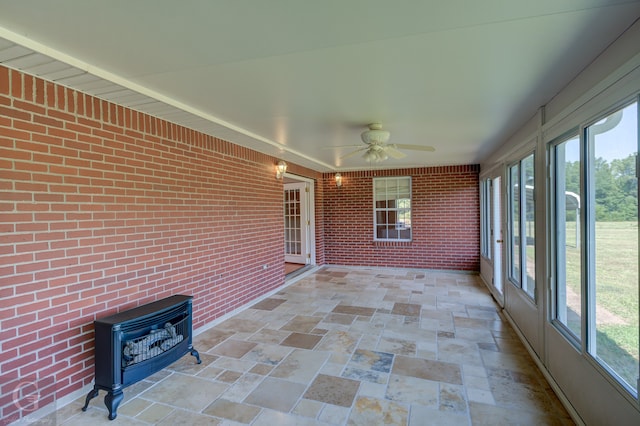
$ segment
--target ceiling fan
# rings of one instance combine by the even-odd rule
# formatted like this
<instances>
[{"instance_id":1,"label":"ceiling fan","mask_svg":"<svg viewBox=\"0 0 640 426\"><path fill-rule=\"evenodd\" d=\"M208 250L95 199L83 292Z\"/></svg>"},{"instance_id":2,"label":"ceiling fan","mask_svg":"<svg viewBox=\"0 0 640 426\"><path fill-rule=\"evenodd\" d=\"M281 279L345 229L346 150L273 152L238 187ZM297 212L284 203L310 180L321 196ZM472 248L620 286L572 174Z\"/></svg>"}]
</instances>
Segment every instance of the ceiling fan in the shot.
<instances>
[{"instance_id":1,"label":"ceiling fan","mask_svg":"<svg viewBox=\"0 0 640 426\"><path fill-rule=\"evenodd\" d=\"M351 147L360 147L360 148L339 158L344 159L364 151L363 157L366 161L373 162L380 162L386 160L390 157L397 159L406 158L406 154L400 151L399 149L413 150L431 152L435 151L435 147L429 146L406 144L389 144L388 142L390 135L389 131L382 130L382 125L378 123L373 123L368 125L369 130L365 131L361 134L361 138L366 146L356 145L348 145Z\"/></svg>"}]
</instances>

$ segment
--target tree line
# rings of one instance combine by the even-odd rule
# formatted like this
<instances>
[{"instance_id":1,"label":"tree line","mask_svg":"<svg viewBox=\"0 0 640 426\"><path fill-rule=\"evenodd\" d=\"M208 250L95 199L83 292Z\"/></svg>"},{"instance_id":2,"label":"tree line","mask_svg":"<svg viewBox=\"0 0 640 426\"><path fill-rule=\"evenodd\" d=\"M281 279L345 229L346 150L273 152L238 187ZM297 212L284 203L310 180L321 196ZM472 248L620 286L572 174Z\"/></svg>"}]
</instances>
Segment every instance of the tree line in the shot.
<instances>
[{"instance_id":1,"label":"tree line","mask_svg":"<svg viewBox=\"0 0 640 426\"><path fill-rule=\"evenodd\" d=\"M596 221L636 221L638 217L638 184L636 176L636 155L632 154L623 159L615 159L609 162L600 157L595 159L594 164L595 208ZM580 161L566 162L565 172L566 176L566 190L580 195Z\"/></svg>"}]
</instances>

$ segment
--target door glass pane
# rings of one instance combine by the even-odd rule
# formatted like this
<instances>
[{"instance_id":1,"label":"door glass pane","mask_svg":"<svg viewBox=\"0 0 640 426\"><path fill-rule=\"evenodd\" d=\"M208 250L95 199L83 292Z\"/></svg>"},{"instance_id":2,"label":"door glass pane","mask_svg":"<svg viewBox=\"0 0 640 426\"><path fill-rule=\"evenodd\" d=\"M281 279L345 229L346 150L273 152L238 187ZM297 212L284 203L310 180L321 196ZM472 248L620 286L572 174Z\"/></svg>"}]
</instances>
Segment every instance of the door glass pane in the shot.
<instances>
[{"instance_id":1,"label":"door glass pane","mask_svg":"<svg viewBox=\"0 0 640 426\"><path fill-rule=\"evenodd\" d=\"M493 286L501 293L503 293L502 266L502 254L503 238L501 226L502 222L502 198L501 196L502 178L497 176L492 182L491 189L492 193L491 198L491 207L492 211L491 215L492 219L491 231L493 250L494 269Z\"/></svg>"},{"instance_id":2,"label":"door glass pane","mask_svg":"<svg viewBox=\"0 0 640 426\"><path fill-rule=\"evenodd\" d=\"M581 340L582 298L581 273L582 268L581 251L580 184L580 141L577 135L554 147L555 173L555 223L556 245L556 273L555 318L569 330L577 341Z\"/></svg>"},{"instance_id":3,"label":"door glass pane","mask_svg":"<svg viewBox=\"0 0 640 426\"><path fill-rule=\"evenodd\" d=\"M491 259L491 241L490 210L490 197L491 179L485 179L480 182L480 205L481 209L480 213L481 219L481 254L488 259Z\"/></svg>"},{"instance_id":4,"label":"door glass pane","mask_svg":"<svg viewBox=\"0 0 640 426\"><path fill-rule=\"evenodd\" d=\"M532 154L521 161L523 186L521 188L521 196L524 200L524 214L522 218L523 224L523 236L522 245L524 252L524 258L526 275L522 281L524 290L532 297L535 298L535 204L534 155Z\"/></svg>"},{"instance_id":5,"label":"door glass pane","mask_svg":"<svg viewBox=\"0 0 640 426\"><path fill-rule=\"evenodd\" d=\"M509 200L510 210L509 214L510 242L510 277L513 282L520 284L521 257L520 246L520 190L520 170L519 165L515 165L509 168Z\"/></svg>"},{"instance_id":6,"label":"door glass pane","mask_svg":"<svg viewBox=\"0 0 640 426\"><path fill-rule=\"evenodd\" d=\"M589 185L589 270L589 307L590 311L589 350L601 363L611 370L629 386L637 391L639 334L638 323L639 310L638 295L638 230L636 165L635 156L638 150L637 104L632 104L587 128L586 134L590 165L588 169Z\"/></svg>"},{"instance_id":7,"label":"door glass pane","mask_svg":"<svg viewBox=\"0 0 640 426\"><path fill-rule=\"evenodd\" d=\"M285 214L284 221L285 233L284 231L285 243L285 255L301 255L301 249L302 225L300 215L301 208L300 201L300 189L287 189L284 193L284 210Z\"/></svg>"}]
</instances>

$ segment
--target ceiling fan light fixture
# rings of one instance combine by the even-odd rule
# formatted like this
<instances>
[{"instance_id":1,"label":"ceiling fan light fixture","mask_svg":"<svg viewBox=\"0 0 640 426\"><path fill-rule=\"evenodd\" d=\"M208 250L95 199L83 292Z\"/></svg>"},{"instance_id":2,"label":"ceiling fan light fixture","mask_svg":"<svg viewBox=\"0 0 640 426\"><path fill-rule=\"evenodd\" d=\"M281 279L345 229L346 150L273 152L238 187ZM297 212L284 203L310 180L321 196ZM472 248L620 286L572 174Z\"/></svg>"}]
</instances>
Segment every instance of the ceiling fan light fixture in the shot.
<instances>
[{"instance_id":1,"label":"ceiling fan light fixture","mask_svg":"<svg viewBox=\"0 0 640 426\"><path fill-rule=\"evenodd\" d=\"M372 146L372 147L365 151L363 157L366 161L373 162L377 163L388 159L388 156L384 150L379 147Z\"/></svg>"}]
</instances>

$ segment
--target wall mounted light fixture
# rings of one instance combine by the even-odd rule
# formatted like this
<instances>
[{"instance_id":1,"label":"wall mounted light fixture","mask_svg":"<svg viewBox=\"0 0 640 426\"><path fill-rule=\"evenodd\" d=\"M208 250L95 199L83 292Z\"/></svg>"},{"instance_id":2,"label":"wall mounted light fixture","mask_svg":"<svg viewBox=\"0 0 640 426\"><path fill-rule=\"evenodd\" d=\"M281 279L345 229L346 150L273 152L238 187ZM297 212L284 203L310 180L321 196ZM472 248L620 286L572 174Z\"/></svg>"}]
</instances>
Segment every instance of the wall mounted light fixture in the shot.
<instances>
[{"instance_id":1,"label":"wall mounted light fixture","mask_svg":"<svg viewBox=\"0 0 640 426\"><path fill-rule=\"evenodd\" d=\"M342 176L339 172L335 174L335 182L337 187L341 187L342 185Z\"/></svg>"},{"instance_id":2,"label":"wall mounted light fixture","mask_svg":"<svg viewBox=\"0 0 640 426\"><path fill-rule=\"evenodd\" d=\"M281 160L277 162L276 169L276 178L278 179L282 179L284 174L284 172L285 174L287 169L287 165L285 161Z\"/></svg>"}]
</instances>

